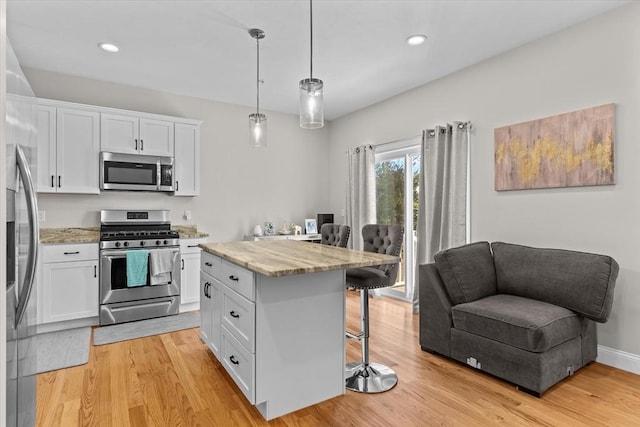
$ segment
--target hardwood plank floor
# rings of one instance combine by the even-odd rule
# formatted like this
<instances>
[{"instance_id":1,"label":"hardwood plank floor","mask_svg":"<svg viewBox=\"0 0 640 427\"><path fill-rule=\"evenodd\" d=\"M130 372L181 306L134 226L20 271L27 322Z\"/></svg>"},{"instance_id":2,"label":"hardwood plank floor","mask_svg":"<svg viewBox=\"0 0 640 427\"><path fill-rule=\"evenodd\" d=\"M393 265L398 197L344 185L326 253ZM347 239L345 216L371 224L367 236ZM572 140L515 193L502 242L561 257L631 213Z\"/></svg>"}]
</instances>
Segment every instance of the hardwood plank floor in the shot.
<instances>
[{"instance_id":1,"label":"hardwood plank floor","mask_svg":"<svg viewBox=\"0 0 640 427\"><path fill-rule=\"evenodd\" d=\"M87 365L38 375L37 426L225 426L424 426L439 425L454 426L531 425L554 426L640 426L640 376L596 363L581 369L572 377L555 386L539 399L518 391L511 384L446 359L421 351L418 342L418 316L412 314L408 304L382 297L371 299L371 360L391 366L399 376L399 384L388 393L367 395L347 391L344 395L268 422L245 399L221 365L199 339L198 328L91 348ZM354 331L359 327L359 300L357 292L349 291L347 297L347 326ZM347 340L347 361L360 358L360 342Z\"/></svg>"}]
</instances>

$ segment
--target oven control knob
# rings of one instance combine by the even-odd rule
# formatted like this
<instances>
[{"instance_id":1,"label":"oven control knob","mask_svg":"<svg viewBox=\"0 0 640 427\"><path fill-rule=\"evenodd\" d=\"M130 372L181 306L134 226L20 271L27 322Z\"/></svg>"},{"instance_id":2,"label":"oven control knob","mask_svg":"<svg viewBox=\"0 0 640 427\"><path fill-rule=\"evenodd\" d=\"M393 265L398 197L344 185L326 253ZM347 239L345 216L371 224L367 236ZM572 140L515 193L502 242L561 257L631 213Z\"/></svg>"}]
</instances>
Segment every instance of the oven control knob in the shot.
<instances>
[{"instance_id":1,"label":"oven control knob","mask_svg":"<svg viewBox=\"0 0 640 427\"><path fill-rule=\"evenodd\" d=\"M160 239L159 241L158 239L156 242L156 245L160 245L161 243Z\"/></svg>"},{"instance_id":2,"label":"oven control knob","mask_svg":"<svg viewBox=\"0 0 640 427\"><path fill-rule=\"evenodd\" d=\"M163 245L166 245L168 244L168 241L166 240L165 239L163 243L165 244Z\"/></svg>"},{"instance_id":3,"label":"oven control knob","mask_svg":"<svg viewBox=\"0 0 640 427\"><path fill-rule=\"evenodd\" d=\"M128 242L124 242L123 244L125 247L129 246L129 243Z\"/></svg>"},{"instance_id":4,"label":"oven control knob","mask_svg":"<svg viewBox=\"0 0 640 427\"><path fill-rule=\"evenodd\" d=\"M121 243L119 242L115 242L115 246L116 248L121 246Z\"/></svg>"},{"instance_id":5,"label":"oven control knob","mask_svg":"<svg viewBox=\"0 0 640 427\"><path fill-rule=\"evenodd\" d=\"M144 246L145 245L145 241L140 241L140 246Z\"/></svg>"}]
</instances>

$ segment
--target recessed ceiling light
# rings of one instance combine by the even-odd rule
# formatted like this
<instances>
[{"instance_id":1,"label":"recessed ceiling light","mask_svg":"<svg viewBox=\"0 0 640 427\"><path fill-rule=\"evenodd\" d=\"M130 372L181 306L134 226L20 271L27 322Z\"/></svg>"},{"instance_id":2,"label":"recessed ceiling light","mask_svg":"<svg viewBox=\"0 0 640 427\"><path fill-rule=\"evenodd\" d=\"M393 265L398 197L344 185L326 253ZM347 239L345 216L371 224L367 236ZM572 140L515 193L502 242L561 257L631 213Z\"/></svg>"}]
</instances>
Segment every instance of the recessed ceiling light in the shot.
<instances>
[{"instance_id":1,"label":"recessed ceiling light","mask_svg":"<svg viewBox=\"0 0 640 427\"><path fill-rule=\"evenodd\" d=\"M413 35L407 38L407 42L408 44L413 46L415 45L419 45L425 42L427 38L425 35L417 34L419 35Z\"/></svg>"},{"instance_id":2,"label":"recessed ceiling light","mask_svg":"<svg viewBox=\"0 0 640 427\"><path fill-rule=\"evenodd\" d=\"M98 46L105 51L114 53L119 51L119 49L116 45L109 43L101 42L103 43L99 43Z\"/></svg>"}]
</instances>

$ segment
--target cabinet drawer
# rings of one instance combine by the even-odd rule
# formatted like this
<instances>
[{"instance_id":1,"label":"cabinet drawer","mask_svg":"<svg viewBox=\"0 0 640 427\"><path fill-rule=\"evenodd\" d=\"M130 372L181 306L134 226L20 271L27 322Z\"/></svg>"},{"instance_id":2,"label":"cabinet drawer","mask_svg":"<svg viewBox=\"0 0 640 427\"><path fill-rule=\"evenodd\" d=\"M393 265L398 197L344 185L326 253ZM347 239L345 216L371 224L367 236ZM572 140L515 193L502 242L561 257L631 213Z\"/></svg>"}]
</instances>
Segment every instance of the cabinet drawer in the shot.
<instances>
[{"instance_id":1,"label":"cabinet drawer","mask_svg":"<svg viewBox=\"0 0 640 427\"><path fill-rule=\"evenodd\" d=\"M205 242L207 240L203 238L199 239L195 238L193 239L180 239L180 250L181 254L192 253L200 253L201 249L198 245Z\"/></svg>"},{"instance_id":2,"label":"cabinet drawer","mask_svg":"<svg viewBox=\"0 0 640 427\"><path fill-rule=\"evenodd\" d=\"M222 364L251 404L255 404L255 356L247 351L229 332L223 325L221 333L222 349Z\"/></svg>"},{"instance_id":3,"label":"cabinet drawer","mask_svg":"<svg viewBox=\"0 0 640 427\"><path fill-rule=\"evenodd\" d=\"M222 282L224 284L231 288L251 301L255 301L254 292L254 273L237 265L222 259L222 274L219 278Z\"/></svg>"},{"instance_id":4,"label":"cabinet drawer","mask_svg":"<svg viewBox=\"0 0 640 427\"><path fill-rule=\"evenodd\" d=\"M224 285L222 288L221 322L227 329L250 353L254 353L255 344L255 304Z\"/></svg>"},{"instance_id":5,"label":"cabinet drawer","mask_svg":"<svg viewBox=\"0 0 640 427\"><path fill-rule=\"evenodd\" d=\"M221 258L210 254L206 252L201 252L201 270L206 273L213 277L220 278L222 274L221 267Z\"/></svg>"},{"instance_id":6,"label":"cabinet drawer","mask_svg":"<svg viewBox=\"0 0 640 427\"><path fill-rule=\"evenodd\" d=\"M98 260L98 244L74 244L52 245L43 245L43 263L60 262L91 260Z\"/></svg>"}]
</instances>

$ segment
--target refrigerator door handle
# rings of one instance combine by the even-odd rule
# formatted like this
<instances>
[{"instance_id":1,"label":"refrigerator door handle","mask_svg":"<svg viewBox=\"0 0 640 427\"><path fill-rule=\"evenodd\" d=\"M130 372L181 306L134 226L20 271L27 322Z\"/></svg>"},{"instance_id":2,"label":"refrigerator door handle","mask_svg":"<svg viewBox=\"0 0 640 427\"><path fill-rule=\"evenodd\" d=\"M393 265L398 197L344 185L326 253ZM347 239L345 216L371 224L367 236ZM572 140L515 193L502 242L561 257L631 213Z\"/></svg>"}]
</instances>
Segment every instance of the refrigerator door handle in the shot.
<instances>
[{"instance_id":1,"label":"refrigerator door handle","mask_svg":"<svg viewBox=\"0 0 640 427\"><path fill-rule=\"evenodd\" d=\"M37 212L38 212L36 194L34 190L33 181L26 157L20 145L16 143L16 159L19 172L25 191L30 232L30 243L28 251L28 255L26 271L23 285L19 296L15 321L16 328L20 324L25 313L35 279L35 273L37 264L39 233L38 219Z\"/></svg>"}]
</instances>

